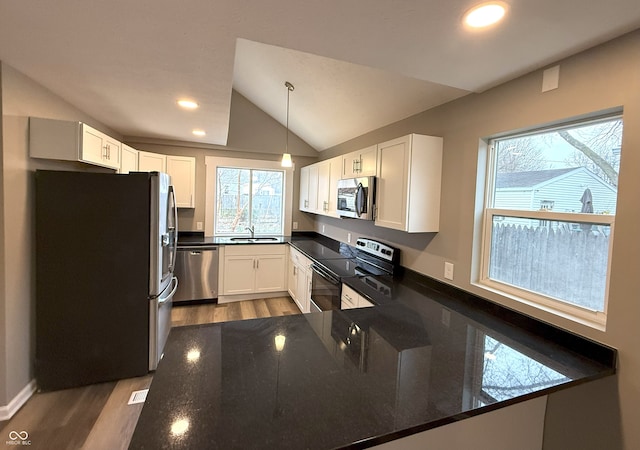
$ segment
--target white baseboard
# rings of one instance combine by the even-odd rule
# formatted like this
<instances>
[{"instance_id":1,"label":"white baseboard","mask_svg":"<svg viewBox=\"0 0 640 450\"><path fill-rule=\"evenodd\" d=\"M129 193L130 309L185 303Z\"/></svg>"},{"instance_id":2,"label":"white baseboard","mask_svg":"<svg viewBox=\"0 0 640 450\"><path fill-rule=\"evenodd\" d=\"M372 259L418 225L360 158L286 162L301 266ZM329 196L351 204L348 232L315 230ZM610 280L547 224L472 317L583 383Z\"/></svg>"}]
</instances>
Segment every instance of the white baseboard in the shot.
<instances>
[{"instance_id":1,"label":"white baseboard","mask_svg":"<svg viewBox=\"0 0 640 450\"><path fill-rule=\"evenodd\" d=\"M16 412L20 409L33 394L36 390L36 382L37 381L33 380L25 386L8 404L9 405L0 406L0 421L10 420Z\"/></svg>"}]
</instances>

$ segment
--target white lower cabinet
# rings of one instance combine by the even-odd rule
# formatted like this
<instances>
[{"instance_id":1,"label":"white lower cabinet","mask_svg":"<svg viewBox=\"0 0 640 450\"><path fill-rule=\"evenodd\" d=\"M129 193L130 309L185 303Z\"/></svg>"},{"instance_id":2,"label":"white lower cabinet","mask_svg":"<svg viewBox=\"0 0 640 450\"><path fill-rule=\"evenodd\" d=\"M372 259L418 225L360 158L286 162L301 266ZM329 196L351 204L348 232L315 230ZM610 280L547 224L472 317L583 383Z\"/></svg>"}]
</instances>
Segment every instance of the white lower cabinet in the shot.
<instances>
[{"instance_id":1,"label":"white lower cabinet","mask_svg":"<svg viewBox=\"0 0 640 450\"><path fill-rule=\"evenodd\" d=\"M310 312L310 298L311 272L310 268L311 264L310 260L295 248L290 247L289 254L289 270L288 291L298 306L302 313L306 313Z\"/></svg>"},{"instance_id":2,"label":"white lower cabinet","mask_svg":"<svg viewBox=\"0 0 640 450\"><path fill-rule=\"evenodd\" d=\"M226 246L223 262L222 295L233 295L287 291L286 274L286 245L268 244L266 245L248 245Z\"/></svg>"},{"instance_id":3,"label":"white lower cabinet","mask_svg":"<svg viewBox=\"0 0 640 450\"><path fill-rule=\"evenodd\" d=\"M341 309L348 309L368 307L372 307L375 305L369 301L354 290L345 284L342 284L341 297Z\"/></svg>"}]
</instances>

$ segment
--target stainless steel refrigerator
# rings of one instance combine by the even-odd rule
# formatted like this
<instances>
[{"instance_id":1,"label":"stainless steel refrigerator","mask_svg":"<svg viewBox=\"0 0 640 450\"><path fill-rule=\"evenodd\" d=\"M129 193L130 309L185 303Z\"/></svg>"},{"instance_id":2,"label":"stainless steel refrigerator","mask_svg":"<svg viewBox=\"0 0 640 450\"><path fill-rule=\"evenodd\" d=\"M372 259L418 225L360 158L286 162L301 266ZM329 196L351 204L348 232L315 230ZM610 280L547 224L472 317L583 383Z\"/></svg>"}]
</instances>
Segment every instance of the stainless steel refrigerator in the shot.
<instances>
[{"instance_id":1,"label":"stainless steel refrigerator","mask_svg":"<svg viewBox=\"0 0 640 450\"><path fill-rule=\"evenodd\" d=\"M39 390L53 390L143 375L156 368L170 331L172 298L179 283L173 273L176 258L177 222L175 199L169 175L159 172L122 174L50 171L35 171L36 259L36 349L35 374Z\"/></svg>"}]
</instances>

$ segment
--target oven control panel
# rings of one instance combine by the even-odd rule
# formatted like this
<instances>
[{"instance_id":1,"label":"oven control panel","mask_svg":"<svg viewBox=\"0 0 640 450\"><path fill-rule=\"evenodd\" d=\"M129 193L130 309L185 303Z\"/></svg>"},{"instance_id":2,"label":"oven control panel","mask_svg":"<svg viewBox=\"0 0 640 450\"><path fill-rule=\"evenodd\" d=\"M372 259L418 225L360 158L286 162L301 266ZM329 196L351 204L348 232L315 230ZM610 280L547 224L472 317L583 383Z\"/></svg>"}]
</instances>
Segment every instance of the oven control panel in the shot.
<instances>
[{"instance_id":1,"label":"oven control panel","mask_svg":"<svg viewBox=\"0 0 640 450\"><path fill-rule=\"evenodd\" d=\"M394 254L396 253L396 249L381 242L366 238L358 238L356 242L356 246L359 250L387 261L394 261Z\"/></svg>"}]
</instances>

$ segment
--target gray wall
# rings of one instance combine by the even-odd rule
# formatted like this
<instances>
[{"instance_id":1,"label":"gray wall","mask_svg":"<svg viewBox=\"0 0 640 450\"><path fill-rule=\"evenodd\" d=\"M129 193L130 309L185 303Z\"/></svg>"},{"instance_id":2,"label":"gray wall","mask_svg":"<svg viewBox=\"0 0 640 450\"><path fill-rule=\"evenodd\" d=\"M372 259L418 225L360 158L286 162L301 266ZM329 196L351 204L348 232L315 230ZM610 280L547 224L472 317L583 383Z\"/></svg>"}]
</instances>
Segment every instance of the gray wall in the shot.
<instances>
[{"instance_id":1,"label":"gray wall","mask_svg":"<svg viewBox=\"0 0 640 450\"><path fill-rule=\"evenodd\" d=\"M569 392L550 397L547 417L549 432L545 439L545 449L602 448L640 448L640 350L640 302L637 298L640 282L640 242L637 232L640 215L638 196L640 189L640 95L640 30L561 61L559 89L541 94L542 71L537 71L480 94L473 94L364 135L321 153L322 160L413 132L444 137L444 150L440 233L414 235L383 229L366 222L317 217L316 226L318 231L344 242L348 233L373 237L396 244L401 248L403 265L443 281L443 262L448 261L455 263L454 285L528 314L615 347L620 351L617 383L607 382L584 386L579 395ZM496 134L547 124L620 106L624 108L624 130L618 201L611 266L607 331L602 332L524 305L505 297L480 289L472 284L473 251L479 228L474 228L481 216L482 198L483 167L479 159L480 140ZM602 406L594 407L593 398L609 398ZM585 446L574 446L577 435ZM580 417L578 421L568 421L569 416Z\"/></svg>"}]
</instances>

